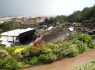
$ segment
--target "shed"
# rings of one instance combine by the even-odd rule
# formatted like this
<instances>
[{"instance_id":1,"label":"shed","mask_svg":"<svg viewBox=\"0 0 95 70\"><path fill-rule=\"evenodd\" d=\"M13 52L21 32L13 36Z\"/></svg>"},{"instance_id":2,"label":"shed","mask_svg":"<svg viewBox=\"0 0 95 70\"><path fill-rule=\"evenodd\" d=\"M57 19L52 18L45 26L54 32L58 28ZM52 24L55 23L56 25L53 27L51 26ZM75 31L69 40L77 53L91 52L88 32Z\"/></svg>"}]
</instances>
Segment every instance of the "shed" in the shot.
<instances>
[{"instance_id":1,"label":"shed","mask_svg":"<svg viewBox=\"0 0 95 70\"><path fill-rule=\"evenodd\" d=\"M8 46L16 45L21 44L26 44L36 39L36 29L34 28L28 28L24 29L17 29L5 32L1 34L1 39L0 37L1 44Z\"/></svg>"}]
</instances>

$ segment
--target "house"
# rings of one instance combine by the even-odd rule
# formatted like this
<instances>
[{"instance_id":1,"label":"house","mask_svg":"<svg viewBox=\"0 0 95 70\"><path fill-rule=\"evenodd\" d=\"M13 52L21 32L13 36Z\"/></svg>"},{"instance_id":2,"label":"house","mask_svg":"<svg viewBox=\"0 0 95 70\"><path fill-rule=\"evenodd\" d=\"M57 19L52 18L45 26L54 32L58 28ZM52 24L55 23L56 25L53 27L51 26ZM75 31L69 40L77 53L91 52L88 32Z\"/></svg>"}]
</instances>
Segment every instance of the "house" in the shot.
<instances>
[{"instance_id":1,"label":"house","mask_svg":"<svg viewBox=\"0 0 95 70\"><path fill-rule=\"evenodd\" d=\"M1 34L1 39L0 37L1 43L2 45L9 46L22 44L26 44L30 42L31 42L36 39L36 32L35 28L29 28L25 29L17 29L5 32Z\"/></svg>"}]
</instances>

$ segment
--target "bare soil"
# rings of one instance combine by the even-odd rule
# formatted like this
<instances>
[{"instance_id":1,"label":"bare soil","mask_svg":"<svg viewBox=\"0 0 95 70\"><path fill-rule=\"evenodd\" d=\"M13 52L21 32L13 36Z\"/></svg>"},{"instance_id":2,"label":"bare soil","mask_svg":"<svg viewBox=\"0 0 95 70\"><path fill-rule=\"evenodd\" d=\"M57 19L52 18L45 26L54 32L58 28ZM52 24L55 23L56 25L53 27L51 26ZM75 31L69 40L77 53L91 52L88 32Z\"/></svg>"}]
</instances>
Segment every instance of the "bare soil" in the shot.
<instances>
[{"instance_id":1,"label":"bare soil","mask_svg":"<svg viewBox=\"0 0 95 70\"><path fill-rule=\"evenodd\" d=\"M91 61L95 60L95 49L91 50L90 50L86 52L75 57L63 59L64 60L57 61L50 64L41 65L28 68L20 69L21 70L71 70L75 68L77 66L79 66L90 62Z\"/></svg>"}]
</instances>

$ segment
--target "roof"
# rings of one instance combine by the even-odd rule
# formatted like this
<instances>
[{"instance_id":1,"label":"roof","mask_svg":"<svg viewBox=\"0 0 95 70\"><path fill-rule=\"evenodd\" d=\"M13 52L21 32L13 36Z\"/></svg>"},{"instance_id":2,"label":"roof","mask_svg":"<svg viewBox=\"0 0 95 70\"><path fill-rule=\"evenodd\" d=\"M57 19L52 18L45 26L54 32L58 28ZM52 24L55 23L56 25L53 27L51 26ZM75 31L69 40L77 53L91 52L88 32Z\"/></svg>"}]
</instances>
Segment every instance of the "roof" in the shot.
<instances>
[{"instance_id":1,"label":"roof","mask_svg":"<svg viewBox=\"0 0 95 70\"><path fill-rule=\"evenodd\" d=\"M29 28L25 29L17 29L5 32L0 35L4 36L17 36L22 33L32 30L34 30L34 28Z\"/></svg>"},{"instance_id":2,"label":"roof","mask_svg":"<svg viewBox=\"0 0 95 70\"><path fill-rule=\"evenodd\" d=\"M69 31L74 31L74 27L71 27L70 26Z\"/></svg>"}]
</instances>

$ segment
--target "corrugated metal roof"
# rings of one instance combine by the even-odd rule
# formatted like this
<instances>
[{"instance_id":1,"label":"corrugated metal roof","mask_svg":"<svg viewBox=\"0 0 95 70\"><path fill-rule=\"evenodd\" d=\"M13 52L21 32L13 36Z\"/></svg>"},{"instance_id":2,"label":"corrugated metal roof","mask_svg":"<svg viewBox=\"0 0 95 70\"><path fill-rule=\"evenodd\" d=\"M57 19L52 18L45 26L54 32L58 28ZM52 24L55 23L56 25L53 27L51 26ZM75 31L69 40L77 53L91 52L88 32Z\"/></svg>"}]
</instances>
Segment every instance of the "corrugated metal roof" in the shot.
<instances>
[{"instance_id":1,"label":"corrugated metal roof","mask_svg":"<svg viewBox=\"0 0 95 70\"><path fill-rule=\"evenodd\" d=\"M32 30L34 30L34 28L29 28L25 29L18 29L5 32L0 35L4 36L17 36L22 33Z\"/></svg>"}]
</instances>

